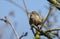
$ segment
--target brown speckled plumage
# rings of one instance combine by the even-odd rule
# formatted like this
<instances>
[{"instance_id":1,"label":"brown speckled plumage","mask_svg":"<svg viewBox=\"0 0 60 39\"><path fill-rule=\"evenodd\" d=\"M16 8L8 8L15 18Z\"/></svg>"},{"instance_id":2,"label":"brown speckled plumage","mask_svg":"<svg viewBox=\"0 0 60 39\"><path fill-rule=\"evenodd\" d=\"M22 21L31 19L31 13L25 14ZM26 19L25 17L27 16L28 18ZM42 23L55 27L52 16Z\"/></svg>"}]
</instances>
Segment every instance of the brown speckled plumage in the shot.
<instances>
[{"instance_id":1,"label":"brown speckled plumage","mask_svg":"<svg viewBox=\"0 0 60 39\"><path fill-rule=\"evenodd\" d=\"M42 23L42 19L36 11L32 11L32 13L30 15L30 19L29 20L31 26L33 24L37 26L41 24Z\"/></svg>"}]
</instances>

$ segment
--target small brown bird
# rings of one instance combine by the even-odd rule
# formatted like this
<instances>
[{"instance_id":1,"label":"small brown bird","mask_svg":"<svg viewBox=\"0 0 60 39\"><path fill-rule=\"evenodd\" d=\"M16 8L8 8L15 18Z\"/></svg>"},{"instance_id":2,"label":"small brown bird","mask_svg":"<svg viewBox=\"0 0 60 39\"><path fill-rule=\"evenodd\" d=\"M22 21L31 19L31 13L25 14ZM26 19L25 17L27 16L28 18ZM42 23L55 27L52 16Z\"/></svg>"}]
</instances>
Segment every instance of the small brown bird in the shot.
<instances>
[{"instance_id":1,"label":"small brown bird","mask_svg":"<svg viewBox=\"0 0 60 39\"><path fill-rule=\"evenodd\" d=\"M41 25L42 21L42 17L40 16L39 15L36 11L32 11L31 15L30 13L30 17L29 22L31 26L33 24L37 26L40 25Z\"/></svg>"},{"instance_id":2,"label":"small brown bird","mask_svg":"<svg viewBox=\"0 0 60 39\"><path fill-rule=\"evenodd\" d=\"M47 30L48 28L46 24L43 24L43 19L42 16L39 15L36 11L32 11L30 15L29 22L31 26L33 27L34 24L35 26L41 25L44 26ZM43 25L42 24L43 24Z\"/></svg>"}]
</instances>

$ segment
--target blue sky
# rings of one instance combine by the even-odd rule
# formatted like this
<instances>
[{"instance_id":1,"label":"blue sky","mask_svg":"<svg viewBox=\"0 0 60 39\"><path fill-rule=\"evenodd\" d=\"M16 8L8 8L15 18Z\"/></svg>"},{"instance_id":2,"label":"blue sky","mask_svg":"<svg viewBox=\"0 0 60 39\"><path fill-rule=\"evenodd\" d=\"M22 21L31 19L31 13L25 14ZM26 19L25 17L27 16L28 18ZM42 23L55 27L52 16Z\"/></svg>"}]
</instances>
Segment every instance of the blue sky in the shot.
<instances>
[{"instance_id":1,"label":"blue sky","mask_svg":"<svg viewBox=\"0 0 60 39\"><path fill-rule=\"evenodd\" d=\"M22 10L13 4L5 0L0 0L0 18L3 18L4 16L8 16L8 17L12 22L15 27L14 23L17 22L16 30L19 36L20 36L24 33L22 32L28 32L28 36L21 38L24 39L33 39L34 38L32 33L30 29L30 27L26 13ZM41 11L41 13L45 18L48 12L49 4L47 3L50 3L45 0L26 0L26 4L28 9L30 12L34 10L38 12ZM5 35L5 39L9 39L10 37L11 32L12 30L10 26L8 26L5 33L7 33L3 35ZM24 7L23 2L22 0L12 0L15 2L23 7ZM8 15L10 11L14 11L15 17L12 17ZM57 10L56 14L57 12L60 13L60 12ZM0 23L2 25L3 27L3 23ZM58 19L60 20L59 17ZM57 24L59 24L58 22ZM14 38L15 39L15 35ZM48 8L47 9L47 7L48 7Z\"/></svg>"}]
</instances>

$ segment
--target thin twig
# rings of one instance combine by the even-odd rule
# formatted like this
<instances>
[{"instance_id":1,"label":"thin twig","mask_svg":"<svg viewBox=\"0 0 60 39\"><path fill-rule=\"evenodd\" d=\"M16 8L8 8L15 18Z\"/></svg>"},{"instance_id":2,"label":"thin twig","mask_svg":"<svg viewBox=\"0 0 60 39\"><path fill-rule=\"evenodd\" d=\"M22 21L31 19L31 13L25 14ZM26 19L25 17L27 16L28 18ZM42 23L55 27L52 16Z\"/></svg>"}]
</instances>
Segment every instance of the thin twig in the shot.
<instances>
[{"instance_id":1,"label":"thin twig","mask_svg":"<svg viewBox=\"0 0 60 39\"><path fill-rule=\"evenodd\" d=\"M52 9L53 5L51 3L49 11L45 19L45 21L44 19L41 25L43 26L43 25L49 18L51 14L51 12L53 8ZM42 28L41 26L40 29ZM47 29L48 29L48 28L47 27Z\"/></svg>"},{"instance_id":2,"label":"thin twig","mask_svg":"<svg viewBox=\"0 0 60 39\"><path fill-rule=\"evenodd\" d=\"M25 1L23 0L23 3L25 8L24 8L11 0L7 0L11 3L12 3L21 9L26 12L27 16L29 14Z\"/></svg>"},{"instance_id":3,"label":"thin twig","mask_svg":"<svg viewBox=\"0 0 60 39\"><path fill-rule=\"evenodd\" d=\"M10 24L12 29L15 34L17 39L19 39L19 37L13 25L7 17L4 18L6 19L0 19L3 21L8 24Z\"/></svg>"},{"instance_id":4,"label":"thin twig","mask_svg":"<svg viewBox=\"0 0 60 39\"><path fill-rule=\"evenodd\" d=\"M35 36L35 33L33 27L31 27L31 30L34 36Z\"/></svg>"},{"instance_id":5,"label":"thin twig","mask_svg":"<svg viewBox=\"0 0 60 39\"><path fill-rule=\"evenodd\" d=\"M10 39L13 39L14 35L14 32L11 32ZM15 22L15 24L15 30L17 27Z\"/></svg>"},{"instance_id":6,"label":"thin twig","mask_svg":"<svg viewBox=\"0 0 60 39\"><path fill-rule=\"evenodd\" d=\"M34 25L33 27L39 32L41 32L39 33L45 36L50 39L52 39L51 36L47 35L49 34L44 31L40 29Z\"/></svg>"},{"instance_id":7,"label":"thin twig","mask_svg":"<svg viewBox=\"0 0 60 39\"><path fill-rule=\"evenodd\" d=\"M19 37L12 23L10 22L9 22L11 26L11 27L13 30L17 38L18 39L19 39ZM9 19L8 21L10 21ZM8 18L7 17L7 19L8 19Z\"/></svg>"},{"instance_id":8,"label":"thin twig","mask_svg":"<svg viewBox=\"0 0 60 39\"><path fill-rule=\"evenodd\" d=\"M15 2L11 0L6 0L9 2L15 5L24 11L26 10L21 6L19 5Z\"/></svg>"},{"instance_id":9,"label":"thin twig","mask_svg":"<svg viewBox=\"0 0 60 39\"><path fill-rule=\"evenodd\" d=\"M60 30L60 28L56 28L54 29L50 29L44 32L46 32L56 31Z\"/></svg>"},{"instance_id":10,"label":"thin twig","mask_svg":"<svg viewBox=\"0 0 60 39\"><path fill-rule=\"evenodd\" d=\"M25 33L18 38L21 39L26 36L27 36L28 32Z\"/></svg>"},{"instance_id":11,"label":"thin twig","mask_svg":"<svg viewBox=\"0 0 60 39\"><path fill-rule=\"evenodd\" d=\"M21 9L27 14L28 18L30 17L30 14L27 8L25 1L23 0L24 6L26 8L24 8L11 0L7 0L11 3L12 3Z\"/></svg>"},{"instance_id":12,"label":"thin twig","mask_svg":"<svg viewBox=\"0 0 60 39\"><path fill-rule=\"evenodd\" d=\"M52 10L53 10L52 6L53 7L52 3L50 6L50 9L44 21L43 20L43 25L49 18Z\"/></svg>"},{"instance_id":13,"label":"thin twig","mask_svg":"<svg viewBox=\"0 0 60 39\"><path fill-rule=\"evenodd\" d=\"M25 0L23 0L23 2L25 9L27 16L29 14L26 4Z\"/></svg>"}]
</instances>

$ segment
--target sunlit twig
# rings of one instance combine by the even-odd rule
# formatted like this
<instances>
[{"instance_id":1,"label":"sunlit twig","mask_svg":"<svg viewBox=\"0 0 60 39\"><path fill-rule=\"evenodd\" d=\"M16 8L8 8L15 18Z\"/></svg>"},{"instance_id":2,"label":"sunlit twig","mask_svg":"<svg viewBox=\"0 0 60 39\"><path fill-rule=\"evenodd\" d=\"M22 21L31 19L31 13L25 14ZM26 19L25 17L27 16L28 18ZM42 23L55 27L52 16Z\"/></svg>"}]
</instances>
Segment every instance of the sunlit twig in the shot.
<instances>
[{"instance_id":1,"label":"sunlit twig","mask_svg":"<svg viewBox=\"0 0 60 39\"><path fill-rule=\"evenodd\" d=\"M11 27L16 36L17 39L19 39L19 37L13 25L7 17L4 18L6 19L0 19L1 20L8 24L10 24Z\"/></svg>"},{"instance_id":2,"label":"sunlit twig","mask_svg":"<svg viewBox=\"0 0 60 39\"><path fill-rule=\"evenodd\" d=\"M49 19L51 12L53 9L53 5L51 3L49 11L44 21L43 20L43 24Z\"/></svg>"},{"instance_id":3,"label":"sunlit twig","mask_svg":"<svg viewBox=\"0 0 60 39\"><path fill-rule=\"evenodd\" d=\"M60 28L56 28L54 29L50 29L44 32L46 32L56 31L60 30Z\"/></svg>"}]
</instances>

